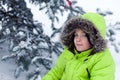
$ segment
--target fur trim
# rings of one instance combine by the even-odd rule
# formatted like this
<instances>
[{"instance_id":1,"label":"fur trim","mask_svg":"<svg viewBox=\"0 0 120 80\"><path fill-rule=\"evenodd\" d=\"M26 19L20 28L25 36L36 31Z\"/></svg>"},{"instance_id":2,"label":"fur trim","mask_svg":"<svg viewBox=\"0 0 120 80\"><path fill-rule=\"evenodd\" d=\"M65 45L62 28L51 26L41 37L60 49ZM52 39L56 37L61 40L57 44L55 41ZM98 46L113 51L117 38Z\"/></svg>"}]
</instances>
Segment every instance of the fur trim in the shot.
<instances>
[{"instance_id":1,"label":"fur trim","mask_svg":"<svg viewBox=\"0 0 120 80\"><path fill-rule=\"evenodd\" d=\"M77 16L78 17L75 17L66 22L66 23L63 27L62 34L61 32L60 39L63 45L67 46L69 48L74 48L75 47L74 44L74 31L79 28L79 29L83 30L87 35L88 33L89 38L93 48L93 50L91 54L93 54L104 50L106 46L106 42L100 34L100 33L96 27L95 27L93 23L88 20L84 19L81 18Z\"/></svg>"}]
</instances>

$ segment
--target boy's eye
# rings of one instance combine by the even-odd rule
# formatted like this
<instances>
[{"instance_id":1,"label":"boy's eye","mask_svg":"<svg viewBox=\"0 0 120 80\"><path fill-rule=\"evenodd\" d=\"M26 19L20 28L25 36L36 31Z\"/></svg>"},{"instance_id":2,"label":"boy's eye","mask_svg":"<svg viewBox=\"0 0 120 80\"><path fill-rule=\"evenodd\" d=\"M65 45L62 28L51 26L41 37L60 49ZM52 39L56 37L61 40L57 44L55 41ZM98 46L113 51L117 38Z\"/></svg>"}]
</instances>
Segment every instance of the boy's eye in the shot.
<instances>
[{"instance_id":1,"label":"boy's eye","mask_svg":"<svg viewBox=\"0 0 120 80\"><path fill-rule=\"evenodd\" d=\"M79 34L75 34L75 37L79 36L77 35Z\"/></svg>"},{"instance_id":2,"label":"boy's eye","mask_svg":"<svg viewBox=\"0 0 120 80\"><path fill-rule=\"evenodd\" d=\"M83 37L87 37L85 33L84 35L81 36Z\"/></svg>"},{"instance_id":3,"label":"boy's eye","mask_svg":"<svg viewBox=\"0 0 120 80\"><path fill-rule=\"evenodd\" d=\"M76 37L86 38L87 37L86 34L81 35L75 34L75 38Z\"/></svg>"}]
</instances>

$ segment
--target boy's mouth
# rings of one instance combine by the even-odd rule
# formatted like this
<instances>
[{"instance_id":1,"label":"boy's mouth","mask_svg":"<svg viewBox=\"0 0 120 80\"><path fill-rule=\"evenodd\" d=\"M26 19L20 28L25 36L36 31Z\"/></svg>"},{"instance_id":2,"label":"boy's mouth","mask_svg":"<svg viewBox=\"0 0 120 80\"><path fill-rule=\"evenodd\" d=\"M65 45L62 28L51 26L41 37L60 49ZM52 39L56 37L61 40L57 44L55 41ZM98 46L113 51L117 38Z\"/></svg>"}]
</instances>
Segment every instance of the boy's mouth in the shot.
<instances>
[{"instance_id":1,"label":"boy's mouth","mask_svg":"<svg viewBox=\"0 0 120 80\"><path fill-rule=\"evenodd\" d=\"M81 44L76 44L76 46L84 46Z\"/></svg>"}]
</instances>

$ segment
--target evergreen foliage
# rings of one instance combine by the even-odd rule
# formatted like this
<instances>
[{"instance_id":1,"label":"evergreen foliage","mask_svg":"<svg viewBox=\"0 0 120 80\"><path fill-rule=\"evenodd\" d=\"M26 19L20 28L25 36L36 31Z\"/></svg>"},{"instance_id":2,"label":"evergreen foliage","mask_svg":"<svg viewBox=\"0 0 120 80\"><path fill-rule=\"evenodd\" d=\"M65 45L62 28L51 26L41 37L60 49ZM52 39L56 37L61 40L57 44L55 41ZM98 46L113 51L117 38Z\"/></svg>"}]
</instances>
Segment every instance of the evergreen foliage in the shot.
<instances>
[{"instance_id":1,"label":"evergreen foliage","mask_svg":"<svg viewBox=\"0 0 120 80\"><path fill-rule=\"evenodd\" d=\"M57 13L61 13L63 16L65 11L69 13L68 15L68 19L73 16L78 14L79 15L85 13L82 9L81 7L75 6L73 6L77 3L76 1L64 0L29 0L30 3L37 5L39 5L40 8L39 9L40 11L44 9L46 10L45 14L48 15L48 16L51 21L51 28L53 31L53 33L50 38L47 34L44 33L44 32L42 23L33 20L33 14L29 8L27 8L25 0L0 0L0 20L1 24L0 35L0 43L2 43L7 40L8 42L9 40L10 44L9 48L10 54L8 55L3 56L2 59L3 61L8 60L12 58L15 62L17 66L14 73L15 78L17 78L19 77L21 72L31 70L28 68L32 65L36 66L35 70L28 74L28 80L37 80L41 75L41 71L40 67L41 65L47 70L49 70L51 68L52 60L52 53L57 53L55 54L59 55L62 49L62 45L58 42L54 42L50 40L55 36L55 34L60 32L61 30L61 28L57 29L54 24L55 20L58 21L59 21L59 19L57 15Z\"/></svg>"},{"instance_id":2,"label":"evergreen foliage","mask_svg":"<svg viewBox=\"0 0 120 80\"><path fill-rule=\"evenodd\" d=\"M18 78L23 71L29 71L27 78L29 80L39 80L41 79L42 69L45 69L46 71L50 69L52 64L52 53L54 53L57 55L59 55L60 54L62 49L63 49L62 45L59 42L50 40L55 37L55 35L61 31L61 26L60 28L56 28L54 22L55 24L55 21L59 22L59 18L57 14L59 13L64 16L64 12L68 12L67 19L68 19L75 15L80 15L86 12L81 8L83 7L76 6L77 1L67 0L29 0L29 3L39 6L39 10L42 11L42 10L46 10L45 14L48 16L51 21L51 26L50 24L53 33L49 37L48 35L44 33L43 27L45 27L42 23L34 20L33 18L33 14L30 9L25 5L27 5L25 0L0 0L0 25L1 23L0 30L0 41L1 45L4 41L8 41L10 43L9 48L10 54L8 55L3 56L2 59L4 61L11 59L13 59L17 66L14 73L15 78ZM107 38L110 42L115 48L116 52L119 52L119 48L120 44L118 40L117 42L114 36L115 35L117 30L119 33L120 28L120 24L119 22L114 25L107 25L110 27L107 27ZM113 13L109 11L102 11L98 8L97 8L96 12L104 16L108 15L112 15ZM35 67L34 70L30 71L30 66L34 66Z\"/></svg>"}]
</instances>

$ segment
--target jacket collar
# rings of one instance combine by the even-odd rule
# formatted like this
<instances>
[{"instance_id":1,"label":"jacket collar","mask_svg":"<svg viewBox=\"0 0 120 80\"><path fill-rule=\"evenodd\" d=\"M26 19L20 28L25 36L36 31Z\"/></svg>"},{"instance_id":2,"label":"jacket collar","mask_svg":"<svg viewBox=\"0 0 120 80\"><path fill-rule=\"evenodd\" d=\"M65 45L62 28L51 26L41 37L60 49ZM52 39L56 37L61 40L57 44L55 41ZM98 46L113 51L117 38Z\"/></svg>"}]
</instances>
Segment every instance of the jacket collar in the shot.
<instances>
[{"instance_id":1,"label":"jacket collar","mask_svg":"<svg viewBox=\"0 0 120 80\"><path fill-rule=\"evenodd\" d=\"M89 56L89 55L93 49L91 47L91 49L80 52L79 53L76 49L75 52L75 56L76 58L85 57Z\"/></svg>"}]
</instances>

